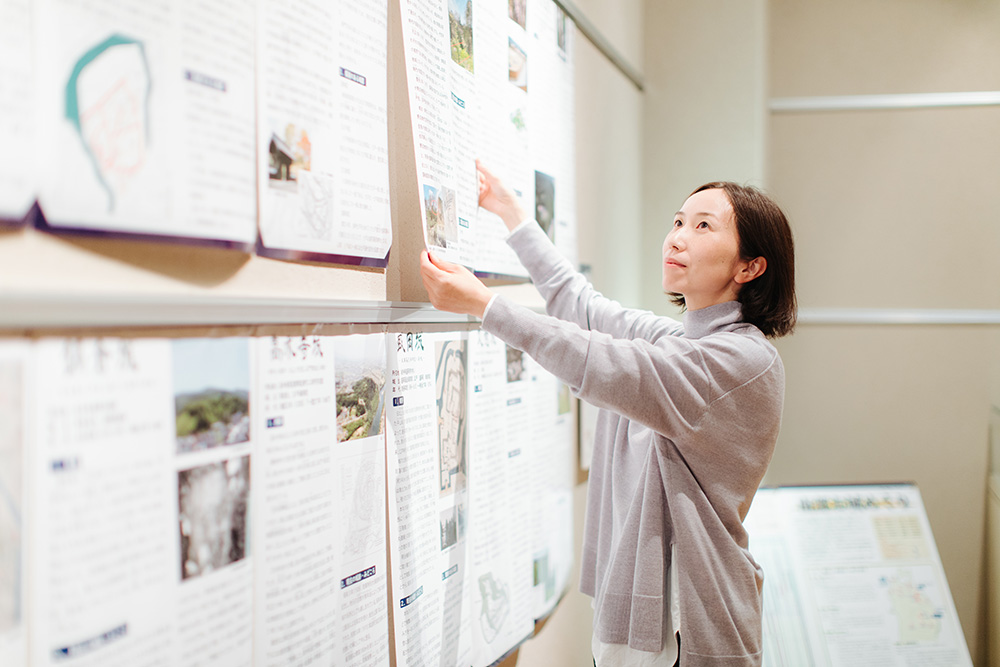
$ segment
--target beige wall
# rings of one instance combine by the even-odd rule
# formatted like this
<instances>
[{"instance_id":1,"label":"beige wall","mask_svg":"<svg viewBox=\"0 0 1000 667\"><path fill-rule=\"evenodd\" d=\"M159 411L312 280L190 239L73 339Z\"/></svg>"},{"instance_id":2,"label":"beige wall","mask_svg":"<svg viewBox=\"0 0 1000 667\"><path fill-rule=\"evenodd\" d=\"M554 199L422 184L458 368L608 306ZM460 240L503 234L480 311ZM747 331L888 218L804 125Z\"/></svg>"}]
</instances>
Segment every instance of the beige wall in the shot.
<instances>
[{"instance_id":1,"label":"beige wall","mask_svg":"<svg viewBox=\"0 0 1000 667\"><path fill-rule=\"evenodd\" d=\"M852 308L1000 309L1000 231L995 212L1000 209L1000 107L772 114L769 125L767 186L790 214L796 239L800 306L813 309ZM779 342L788 377L784 422L768 483L915 481L920 488L967 641L976 664L985 665L984 531L990 402L996 403L996 327L987 326L822 325L804 322L793 337ZM898 0L876 3L854 0L824 3L771 0L768 11L770 96L785 97L996 90L1000 66L1000 5L992 1Z\"/></svg>"},{"instance_id":2,"label":"beige wall","mask_svg":"<svg viewBox=\"0 0 1000 667\"><path fill-rule=\"evenodd\" d=\"M661 288L661 246L672 217L692 190L710 180L732 180L760 185L764 172L765 78L764 19L764 0L705 0L695 3L682 0L658 0L645 3L645 39L644 66L647 84L643 107L643 208L642 263L642 307L669 315L676 312L667 302Z\"/></svg>"}]
</instances>

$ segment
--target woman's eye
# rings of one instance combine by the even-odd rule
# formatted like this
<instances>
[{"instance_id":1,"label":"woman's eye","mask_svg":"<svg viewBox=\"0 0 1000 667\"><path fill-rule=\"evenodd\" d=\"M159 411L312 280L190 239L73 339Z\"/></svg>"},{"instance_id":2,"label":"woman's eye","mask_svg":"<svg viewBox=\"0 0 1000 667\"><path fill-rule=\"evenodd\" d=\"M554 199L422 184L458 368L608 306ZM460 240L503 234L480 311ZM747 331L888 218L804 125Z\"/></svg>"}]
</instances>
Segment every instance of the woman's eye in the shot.
<instances>
[{"instance_id":1,"label":"woman's eye","mask_svg":"<svg viewBox=\"0 0 1000 667\"><path fill-rule=\"evenodd\" d=\"M680 227L682 223L681 220L678 219L673 221L673 227Z\"/></svg>"},{"instance_id":2,"label":"woman's eye","mask_svg":"<svg viewBox=\"0 0 1000 667\"><path fill-rule=\"evenodd\" d=\"M707 221L702 221L698 224L698 228L708 228L709 225L708 225Z\"/></svg>"}]
</instances>

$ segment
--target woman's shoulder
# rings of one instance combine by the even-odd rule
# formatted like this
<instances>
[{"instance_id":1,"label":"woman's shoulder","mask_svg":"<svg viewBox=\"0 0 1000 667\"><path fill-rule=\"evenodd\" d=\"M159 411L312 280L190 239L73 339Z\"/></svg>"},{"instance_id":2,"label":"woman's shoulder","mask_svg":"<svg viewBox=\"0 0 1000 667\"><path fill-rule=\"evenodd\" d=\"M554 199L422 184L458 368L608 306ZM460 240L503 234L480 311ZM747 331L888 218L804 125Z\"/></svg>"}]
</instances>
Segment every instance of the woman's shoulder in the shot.
<instances>
[{"instance_id":1,"label":"woman's shoulder","mask_svg":"<svg viewBox=\"0 0 1000 667\"><path fill-rule=\"evenodd\" d=\"M783 368L779 353L772 343L752 324L740 323L724 330L710 334L694 341L699 350L707 371L722 384L737 385L769 372L783 374ZM728 382L721 380L728 377Z\"/></svg>"}]
</instances>

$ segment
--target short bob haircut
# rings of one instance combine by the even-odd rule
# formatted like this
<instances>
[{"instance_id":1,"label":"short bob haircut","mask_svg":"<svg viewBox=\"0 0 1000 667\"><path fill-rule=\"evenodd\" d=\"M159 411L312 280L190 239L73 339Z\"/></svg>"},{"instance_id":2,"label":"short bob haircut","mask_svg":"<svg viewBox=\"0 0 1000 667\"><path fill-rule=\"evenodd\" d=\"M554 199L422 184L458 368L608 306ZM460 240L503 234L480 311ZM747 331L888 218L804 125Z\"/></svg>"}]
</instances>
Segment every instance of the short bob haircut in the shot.
<instances>
[{"instance_id":1,"label":"short bob haircut","mask_svg":"<svg viewBox=\"0 0 1000 667\"><path fill-rule=\"evenodd\" d=\"M731 182L711 182L697 188L691 194L712 189L719 189L725 192L734 212L741 259L746 260L762 257L767 261L764 273L752 281L741 286L737 298L742 307L743 321L753 324L768 338L777 338L793 332L797 317L797 305L794 282L794 245L790 227L785 215L773 200L756 188ZM669 293L672 302L682 308L685 304L683 294Z\"/></svg>"}]
</instances>

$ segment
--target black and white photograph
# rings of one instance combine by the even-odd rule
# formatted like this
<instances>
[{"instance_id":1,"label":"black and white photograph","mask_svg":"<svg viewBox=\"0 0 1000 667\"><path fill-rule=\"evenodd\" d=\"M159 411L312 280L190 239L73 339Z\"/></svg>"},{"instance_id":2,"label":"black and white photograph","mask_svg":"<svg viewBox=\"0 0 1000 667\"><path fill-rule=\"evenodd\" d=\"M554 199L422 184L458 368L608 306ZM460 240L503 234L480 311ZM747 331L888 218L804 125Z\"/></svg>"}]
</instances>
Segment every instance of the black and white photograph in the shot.
<instances>
[{"instance_id":1,"label":"black and white photograph","mask_svg":"<svg viewBox=\"0 0 1000 667\"><path fill-rule=\"evenodd\" d=\"M250 456L246 455L185 470L178 471L178 493L181 576L183 580L208 574L246 557L248 548L250 473Z\"/></svg>"}]
</instances>

